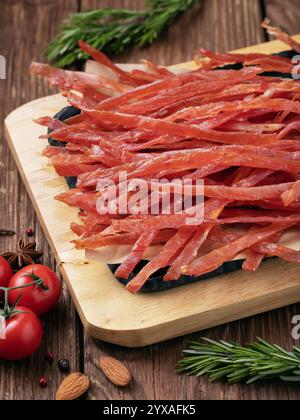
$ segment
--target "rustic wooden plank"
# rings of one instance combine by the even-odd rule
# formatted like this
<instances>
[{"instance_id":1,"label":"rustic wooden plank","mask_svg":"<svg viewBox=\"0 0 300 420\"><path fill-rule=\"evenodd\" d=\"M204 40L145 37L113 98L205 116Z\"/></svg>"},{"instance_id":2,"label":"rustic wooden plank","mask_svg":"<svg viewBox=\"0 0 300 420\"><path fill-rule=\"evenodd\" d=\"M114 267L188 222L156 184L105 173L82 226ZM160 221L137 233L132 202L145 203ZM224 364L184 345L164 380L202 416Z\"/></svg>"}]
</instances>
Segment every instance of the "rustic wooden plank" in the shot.
<instances>
[{"instance_id":1,"label":"rustic wooden plank","mask_svg":"<svg viewBox=\"0 0 300 420\"><path fill-rule=\"evenodd\" d=\"M51 92L46 83L28 76L28 70L31 60L43 60L42 53L49 39L53 37L61 20L70 13L77 10L77 0L63 2L54 0L50 2L45 0L33 1L13 1L7 0L1 2L0 25L1 29L0 44L0 54L6 58L7 68L7 80L0 80L0 116L1 124L8 113L19 105L37 97L43 96ZM70 361L73 370L79 369L79 356L78 331L79 325L76 320L75 310L65 286L62 298L57 309L43 319L45 327L45 334L41 348L36 355L23 362L16 363L0 362L0 399L50 399L54 397L56 389L62 378L55 364L51 365L45 362L45 352L54 351L56 362L59 357L67 357ZM43 262L51 266L55 266L54 260L36 217L29 199L26 193L6 144L1 138L0 149L0 177L1 181L0 200L1 225L13 228L20 234L24 232L27 225L34 227L38 247L44 251ZM0 245L0 252L7 250L14 249L17 238L1 238ZM40 389L38 383L40 375L46 375L50 381L47 390Z\"/></svg>"},{"instance_id":2,"label":"rustic wooden plank","mask_svg":"<svg viewBox=\"0 0 300 420\"><path fill-rule=\"evenodd\" d=\"M150 46L142 49L136 48L117 57L116 61L123 62L136 62L145 57L158 62L163 65L169 65L190 60L193 58L196 48L203 47L227 51L259 43L264 41L263 32L260 27L261 15L260 0L249 1L245 0L213 0L207 1L199 0L198 4L191 10L188 11L175 22L168 30L163 33L159 39ZM82 0L82 9L87 10L99 7L123 7L131 9L142 9L144 6L142 1L137 0L133 1L129 0Z\"/></svg>"},{"instance_id":3,"label":"rustic wooden plank","mask_svg":"<svg viewBox=\"0 0 300 420\"><path fill-rule=\"evenodd\" d=\"M84 354L85 372L89 375L93 384L89 394L90 399L181 399L300 399L300 392L297 386L275 383L246 386L242 385L226 386L221 383L209 384L206 378L197 378L175 375L175 366L182 350L189 339L199 339L202 335L218 339L232 339L243 343L254 340L257 335L287 347L296 344L291 337L291 320L293 315L300 313L300 304L287 308L235 322L200 333L141 349L127 349L100 342L85 335ZM196 47L203 46L219 50L233 49L265 41L260 25L262 18L260 1L211 0L207 2L200 2L196 8L181 18L153 45L143 50L136 49L117 58L119 62L134 62L146 56L163 64L172 64L191 59ZM131 369L136 380L128 389L118 389L109 383L103 375L99 374L98 361L100 356L106 354L114 356L125 362ZM83 0L82 5L85 10L96 7L143 7L139 1L114 0Z\"/></svg>"},{"instance_id":4,"label":"rustic wooden plank","mask_svg":"<svg viewBox=\"0 0 300 420\"><path fill-rule=\"evenodd\" d=\"M265 10L267 17L272 21L272 25L280 27L286 31L291 34L295 34L300 32L300 15L299 0L284 0L286 1L278 0L265 0Z\"/></svg>"},{"instance_id":5,"label":"rustic wooden plank","mask_svg":"<svg viewBox=\"0 0 300 420\"><path fill-rule=\"evenodd\" d=\"M186 344L187 337L139 350L129 350L102 343L87 337L85 337L85 367L94 384L90 393L90 398L110 398L124 399L159 398L263 399L299 399L300 395L296 386L279 385L270 383L263 385L225 387L221 384L209 385L205 379L200 379L174 376L174 366L181 350ZM72 8L71 2L45 2L11 2L7 0L1 10L0 23L1 28L0 53L10 57L8 74L14 73L13 81L7 82L0 81L1 122L4 114L21 103L38 96L42 96L49 91L44 83L28 82L18 69L27 67L30 61L29 54L36 54L35 59L40 58L41 44L56 31L57 21ZM191 25L191 18L195 19L193 14L183 25L180 20L175 25L180 34L174 39L166 34L168 41L161 41L164 48L162 53L158 43L144 51L135 51L131 54L125 54L121 61L135 61L146 54L167 64L188 60L191 56L195 47L195 41L201 41L201 45L220 49L235 48L263 41L262 33L258 27L261 17L253 17L253 8L259 13L259 2L213 0L205 3L202 13L206 16L206 25L197 13L196 24ZM52 398L57 381L55 369L48 367L46 374L51 375L54 382L48 390L40 392L36 384L37 374L44 367L43 356L49 342L55 344L55 353L61 355L65 348L65 331L70 331L72 335L68 344L69 349L65 356L69 357L74 366L79 367L74 358L78 356L78 349L74 347L73 337L76 331L73 325L69 302L60 304L60 309L46 319L47 325L51 325L51 331L46 333L46 342L43 349L36 358L12 366L8 363L0 363L0 398ZM216 338L230 338L245 342L251 340L257 335L286 346L294 344L290 337L292 315L300 313L299 304L289 308L212 329L204 334ZM16 180L15 169L5 146L1 145L0 173L2 181L0 194L9 189L5 199L1 194L0 207L1 220L19 229L36 222L31 206L20 182ZM96 366L100 354L112 354L127 362L135 375L136 381L129 389L121 391L109 385ZM119 7L123 5L133 7L134 1L88 1L82 0L83 8L101 7L105 5ZM37 238L46 255L50 253L37 225ZM20 54L14 63L12 46L17 43L27 46L20 49ZM233 28L239 17L232 18L239 4L242 10L237 13L242 18L238 32ZM42 11L46 7L51 8L51 21L54 25L49 25ZM13 244L11 240L1 239L0 247L2 251ZM181 45L181 49L167 48L171 39L175 45ZM17 196L22 209L14 209ZM59 328L62 339L57 342L57 328ZM14 86L14 96L9 99L11 86ZM186 22L192 27L186 36ZM222 13L226 14L228 20L223 20ZM136 7L142 7L141 2L136 2ZM30 8L30 15L23 11ZM34 28L32 35L27 28ZM199 338L199 334L195 334L192 338ZM36 22L36 13L40 22ZM27 18L24 22L24 13Z\"/></svg>"}]
</instances>

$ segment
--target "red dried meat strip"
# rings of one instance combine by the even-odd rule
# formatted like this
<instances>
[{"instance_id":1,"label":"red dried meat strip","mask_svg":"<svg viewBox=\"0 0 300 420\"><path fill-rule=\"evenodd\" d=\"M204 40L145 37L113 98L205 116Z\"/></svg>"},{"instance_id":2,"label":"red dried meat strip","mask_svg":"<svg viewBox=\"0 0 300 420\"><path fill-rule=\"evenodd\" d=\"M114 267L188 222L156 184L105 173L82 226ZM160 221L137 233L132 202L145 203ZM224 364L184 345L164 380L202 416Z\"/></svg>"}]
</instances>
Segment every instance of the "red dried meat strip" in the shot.
<instances>
[{"instance_id":1,"label":"red dried meat strip","mask_svg":"<svg viewBox=\"0 0 300 420\"><path fill-rule=\"evenodd\" d=\"M139 239L140 235L133 232L127 233L123 233L119 234L113 233L107 234L102 232L99 234L92 235L87 238L81 238L75 241L74 242L77 249L81 249L85 248L92 249L96 249L104 246L115 245L128 245L133 244ZM174 234L174 230L167 230L163 231L160 231L154 239L152 244L159 244L167 242Z\"/></svg>"},{"instance_id":2,"label":"red dried meat strip","mask_svg":"<svg viewBox=\"0 0 300 420\"><path fill-rule=\"evenodd\" d=\"M170 105L179 101L186 100L194 96L196 91L198 95L208 92L212 95L212 92L219 92L225 89L229 85L233 85L238 82L241 83L245 80L249 79L249 74L245 73L241 74L238 70L231 78L207 81L208 80L199 80L193 81L182 86L180 86L170 89L163 90L157 95L141 101L119 107L119 112L140 115L145 115L163 107L170 106ZM250 77L254 76L250 73Z\"/></svg>"},{"instance_id":3,"label":"red dried meat strip","mask_svg":"<svg viewBox=\"0 0 300 420\"><path fill-rule=\"evenodd\" d=\"M94 48L83 40L80 40L78 43L80 49L88 54L95 60L101 64L109 68L123 80L133 85L134 86L138 85L138 83L136 79L130 75L130 73L121 69L121 68L117 66L104 54L100 51Z\"/></svg>"},{"instance_id":4,"label":"red dried meat strip","mask_svg":"<svg viewBox=\"0 0 300 420\"><path fill-rule=\"evenodd\" d=\"M294 263L299 263L300 261L300 252L296 250L292 249L280 244L263 242L259 244L256 247L257 252L270 257L278 257L286 261Z\"/></svg>"},{"instance_id":5,"label":"red dried meat strip","mask_svg":"<svg viewBox=\"0 0 300 420\"><path fill-rule=\"evenodd\" d=\"M270 26L270 20L266 18L262 24L262 27L267 30L270 35L274 35L275 37L288 45L297 52L300 53L300 44L296 41L290 36L278 28Z\"/></svg>"},{"instance_id":6,"label":"red dried meat strip","mask_svg":"<svg viewBox=\"0 0 300 420\"><path fill-rule=\"evenodd\" d=\"M187 216L191 217L190 213L186 210L185 214L180 214L152 216L145 217L143 216L139 217L139 220L134 220L134 217L125 219L121 221L114 220L112 224L115 231L130 230L143 230L141 223L142 221L144 226L148 223L157 227L165 228L162 226L171 224L173 228L183 225L186 225L188 221ZM267 177L272 172L264 170L255 170L249 173L249 168L240 168L234 176L233 182L235 186L245 187L255 185ZM221 200L211 199L205 202L204 212L206 217L210 219L218 218L224 207L230 203L230 200Z\"/></svg>"},{"instance_id":7,"label":"red dried meat strip","mask_svg":"<svg viewBox=\"0 0 300 420\"><path fill-rule=\"evenodd\" d=\"M210 231L210 228L203 226L204 227L199 226L185 247L182 251L173 262L167 272L164 276L164 281L177 280L181 275L181 269L182 265L190 263L197 255L198 251L205 241Z\"/></svg>"},{"instance_id":8,"label":"red dried meat strip","mask_svg":"<svg viewBox=\"0 0 300 420\"><path fill-rule=\"evenodd\" d=\"M78 189L60 195L57 199L84 210L80 215L84 225L72 224L72 229L81 236L75 243L78 248L95 248L112 244L135 244L132 254L119 270L122 276L128 277L131 270L140 260L144 252L151 243L165 243L162 254L154 258L128 286L135 293L156 269L170 264L166 280L180 277L182 264L199 274L239 251L248 235L245 268L257 269L264 256L280 256L290 261L299 262L299 254L276 243L287 223L299 223L300 208L298 186L300 169L299 102L300 82L259 76L262 70L291 71L290 59L259 54L251 55L206 53L212 60L210 66L228 62L259 63L259 67L247 67L240 70L203 70L177 75L152 63L147 64L151 72L141 71L126 72L118 68L101 53L83 44L100 62L110 68L120 80L110 80L96 76L55 69L49 66L33 65L33 71L48 76L50 83L58 85L71 103L82 110L81 114L61 124L46 116L37 122L54 130L51 136L66 143L66 149L60 152L51 146L45 151L61 174L77 174L83 170L90 171L79 176ZM128 178L141 177L148 181L152 178L205 178L205 195L212 198L206 199L204 219L194 226L185 226L187 215L177 214L153 216L99 215L96 210L96 203L100 194L94 188L99 180L109 178L117 181L120 170L128 172ZM257 226L241 237L233 237L233 233L225 232L231 243L217 250L193 261L200 247L214 236L219 224L252 223ZM258 223L269 224L272 220L276 235L265 236L267 227L257 227ZM279 36L294 45L290 37L275 30ZM105 163L106 168L95 170L96 165ZM256 210L245 208L250 203ZM152 239L153 230L158 232ZM107 95L117 95L108 99Z\"/></svg>"},{"instance_id":9,"label":"red dried meat strip","mask_svg":"<svg viewBox=\"0 0 300 420\"><path fill-rule=\"evenodd\" d=\"M130 245L134 244L138 237L138 235L134 233L115 234L111 235L103 235L102 233L96 234L91 235L87 238L81 238L73 242L77 249L95 249L106 246L121 245Z\"/></svg>"},{"instance_id":10,"label":"red dried meat strip","mask_svg":"<svg viewBox=\"0 0 300 420\"><path fill-rule=\"evenodd\" d=\"M222 129L230 130L235 131L254 132L258 133L269 132L275 132L284 129L286 126L283 124L262 123L260 124L250 123L246 121L232 121L225 123L222 127ZM282 131L279 136L280 138L284 138L287 134L282 135Z\"/></svg>"},{"instance_id":11,"label":"red dried meat strip","mask_svg":"<svg viewBox=\"0 0 300 420\"><path fill-rule=\"evenodd\" d=\"M78 144L68 142L65 146L65 149L70 151L71 152L80 152L86 154L94 153L93 152L92 147Z\"/></svg>"},{"instance_id":12,"label":"red dried meat strip","mask_svg":"<svg viewBox=\"0 0 300 420\"><path fill-rule=\"evenodd\" d=\"M133 270L142 259L147 249L151 244L159 232L157 230L153 230L142 234L135 243L129 255L126 259L118 268L115 273L114 273L116 277L127 279Z\"/></svg>"},{"instance_id":13,"label":"red dried meat strip","mask_svg":"<svg viewBox=\"0 0 300 420\"><path fill-rule=\"evenodd\" d=\"M79 223L72 222L70 225L71 230L76 234L76 235L81 236L85 234L87 230L85 226L83 225L77 224Z\"/></svg>"},{"instance_id":14,"label":"red dried meat strip","mask_svg":"<svg viewBox=\"0 0 300 420\"><path fill-rule=\"evenodd\" d=\"M264 259L266 255L259 253L261 248L259 248L261 243L258 243L249 248L243 251L243 254L245 254L246 258L244 261L242 266L243 270L253 272L257 270ZM227 231L218 227L214 227L211 231L208 239L220 245L228 243L241 237L243 235L240 233ZM271 236L266 240L265 239L263 243L270 243L274 244L279 240L283 233L284 232L279 232Z\"/></svg>"},{"instance_id":15,"label":"red dried meat strip","mask_svg":"<svg viewBox=\"0 0 300 420\"><path fill-rule=\"evenodd\" d=\"M53 139L58 140L64 142L70 142L76 144L86 145L88 146L95 145L99 145L100 141L104 138L105 134L100 134L96 131L89 130L89 132L83 129L76 132L61 131L56 133L55 133L51 136Z\"/></svg>"},{"instance_id":16,"label":"red dried meat strip","mask_svg":"<svg viewBox=\"0 0 300 420\"><path fill-rule=\"evenodd\" d=\"M222 224L239 224L243 223L247 224L254 223L258 224L263 223L261 224L268 223L282 223L286 221L290 221L296 223L300 223L300 215L296 213L297 214L292 214L279 216L275 215L276 216L267 216L269 215L261 216L248 216L246 213L245 216L227 217L223 217L219 219L205 219L203 223Z\"/></svg>"},{"instance_id":17,"label":"red dried meat strip","mask_svg":"<svg viewBox=\"0 0 300 420\"><path fill-rule=\"evenodd\" d=\"M48 146L42 151L43 156L50 158L54 156L60 155L61 157L62 155L67 156L73 153L73 152L65 148L60 147Z\"/></svg>"},{"instance_id":18,"label":"red dried meat strip","mask_svg":"<svg viewBox=\"0 0 300 420\"><path fill-rule=\"evenodd\" d=\"M208 185L204 184L204 196L214 198L234 200L246 201L247 200L251 201L258 200L278 198L285 192L289 190L293 187L294 183L283 183L285 184L268 185L264 186L252 187L231 187L223 185ZM197 195L199 192L199 188L197 191L197 186L191 186L186 189L185 193L187 196L192 195ZM161 192L169 191L170 186L175 188L177 184L173 183L167 184L159 184ZM149 186L154 186L158 184L152 182Z\"/></svg>"},{"instance_id":19,"label":"red dried meat strip","mask_svg":"<svg viewBox=\"0 0 300 420\"><path fill-rule=\"evenodd\" d=\"M97 196L98 195L93 192L89 192L83 191L77 188L78 189L73 189L67 192L63 193L60 194L55 197L56 200L61 201L69 205L69 206L76 207L83 209L83 210L95 212L96 206Z\"/></svg>"},{"instance_id":20,"label":"red dried meat strip","mask_svg":"<svg viewBox=\"0 0 300 420\"><path fill-rule=\"evenodd\" d=\"M220 147L218 151L208 151L201 149L196 149L184 151L176 151L163 153L157 156L138 162L133 162L116 167L104 170L97 170L92 173L79 176L77 186L82 187L91 187L96 185L99 180L108 178L117 181L119 176L119 171L126 171L128 179L132 178L156 176L158 171L163 167L165 170L160 172L161 176L177 171L177 172L195 169L201 166L217 160L219 162L222 158L222 166L227 167L238 166L276 170L299 173L300 171L300 162L289 159L257 155L250 153L227 152Z\"/></svg>"},{"instance_id":21,"label":"red dried meat strip","mask_svg":"<svg viewBox=\"0 0 300 420\"><path fill-rule=\"evenodd\" d=\"M243 261L242 269L245 271L251 272L255 272L257 270L264 259L266 255L260 254L252 250L246 250L245 252L246 258L244 262Z\"/></svg>"},{"instance_id":22,"label":"red dried meat strip","mask_svg":"<svg viewBox=\"0 0 300 420\"><path fill-rule=\"evenodd\" d=\"M291 74L294 66L290 59L282 57L266 56L266 57L250 60L246 62L245 61L245 65L253 66L252 65L258 66L265 72L275 72Z\"/></svg>"},{"instance_id":23,"label":"red dried meat strip","mask_svg":"<svg viewBox=\"0 0 300 420\"><path fill-rule=\"evenodd\" d=\"M165 67L160 66L150 60L142 59L141 62L143 63L151 70L155 73L165 77L172 76L174 76L174 73L167 68Z\"/></svg>"},{"instance_id":24,"label":"red dried meat strip","mask_svg":"<svg viewBox=\"0 0 300 420\"><path fill-rule=\"evenodd\" d=\"M94 229L92 230L90 230L87 226L72 222L70 226L70 227L72 231L83 239L86 237L92 236L90 235L93 234L100 234L106 227L107 226L98 224L92 228Z\"/></svg>"},{"instance_id":25,"label":"red dried meat strip","mask_svg":"<svg viewBox=\"0 0 300 420\"><path fill-rule=\"evenodd\" d=\"M164 246L158 255L153 258L150 262L146 264L136 276L128 283L126 287L131 293L135 293L139 291L144 284L151 275L161 268L166 266L172 258L189 239L191 236L195 228L193 227L184 227L177 232Z\"/></svg>"},{"instance_id":26,"label":"red dried meat strip","mask_svg":"<svg viewBox=\"0 0 300 420\"><path fill-rule=\"evenodd\" d=\"M210 175L215 173L220 172L226 169L227 168L220 165L222 165L221 158L220 161L217 161L204 165L198 169L191 173L188 173L185 177L184 175L183 180L187 179L191 180L202 179Z\"/></svg>"},{"instance_id":27,"label":"red dried meat strip","mask_svg":"<svg viewBox=\"0 0 300 420\"><path fill-rule=\"evenodd\" d=\"M174 75L152 83L147 85L142 86L125 93L114 98L109 98L103 101L97 106L97 110L110 110L135 100L136 101L143 98L148 98L156 95L163 89L172 89L186 84L193 81L206 79L202 71L197 72L191 72L178 75ZM260 69L254 67L240 70L239 72L240 78L251 80L259 73ZM215 80L220 79L236 77L236 71L228 71L224 73L220 71L213 76Z\"/></svg>"},{"instance_id":28,"label":"red dried meat strip","mask_svg":"<svg viewBox=\"0 0 300 420\"><path fill-rule=\"evenodd\" d=\"M243 63L250 60L259 59L266 56L264 55L266 54L256 53L241 54L235 53L226 53L214 52L208 49L204 48L200 48L199 52L200 52L201 55L211 59L214 63L220 64L221 63L225 64L236 63Z\"/></svg>"},{"instance_id":29,"label":"red dried meat strip","mask_svg":"<svg viewBox=\"0 0 300 420\"><path fill-rule=\"evenodd\" d=\"M156 81L161 79L162 78L158 75L151 73L145 71L140 69L133 69L130 73L139 84L142 85Z\"/></svg>"},{"instance_id":30,"label":"red dried meat strip","mask_svg":"<svg viewBox=\"0 0 300 420\"><path fill-rule=\"evenodd\" d=\"M261 252L263 250L263 246L267 244L268 245L269 244L276 245L276 244L281 237L283 233L284 232L278 232L277 234L273 235L263 242L255 245L250 249L247 250L247 257L242 266L243 270L253 272L257 270L262 262L266 256L275 256L277 255L272 255L268 252L265 254Z\"/></svg>"},{"instance_id":31,"label":"red dried meat strip","mask_svg":"<svg viewBox=\"0 0 300 420\"><path fill-rule=\"evenodd\" d=\"M246 65L256 65L262 68L263 71L276 71L286 73L290 73L292 69L292 65L291 60L285 57L264 54L258 53L238 54L234 53L222 53L214 52L204 48L200 49L200 54L211 59L211 61L205 65L205 68L211 68L216 67L222 64L237 63L243 63Z\"/></svg>"},{"instance_id":32,"label":"red dried meat strip","mask_svg":"<svg viewBox=\"0 0 300 420\"><path fill-rule=\"evenodd\" d=\"M82 174L96 170L101 168L105 168L105 166L101 164L93 164L95 165L87 164L53 164L53 166L55 170L59 176L68 177L76 177Z\"/></svg>"},{"instance_id":33,"label":"red dried meat strip","mask_svg":"<svg viewBox=\"0 0 300 420\"><path fill-rule=\"evenodd\" d=\"M285 138L287 135L294 131L296 131L298 134L300 130L300 121L294 121L292 122L287 124L284 129L280 132L279 137L279 139Z\"/></svg>"},{"instance_id":34,"label":"red dried meat strip","mask_svg":"<svg viewBox=\"0 0 300 420\"><path fill-rule=\"evenodd\" d=\"M200 257L188 265L182 267L182 273L189 275L194 275L199 276L215 270L224 263L233 259L238 254L245 249L248 248L258 242L260 242L272 235L278 232L289 228L292 224L283 223L285 224L274 224L264 227L254 228L250 229L248 233L220 248L214 250L204 256Z\"/></svg>"},{"instance_id":35,"label":"red dried meat strip","mask_svg":"<svg viewBox=\"0 0 300 420\"><path fill-rule=\"evenodd\" d=\"M129 128L140 128L153 131L155 133L164 133L187 138L191 137L203 140L207 140L219 143L236 144L250 144L254 145L265 144L276 141L277 136L272 134L240 133L233 132L229 133L203 129L195 125L190 125L170 122L170 121L154 119L149 117L126 114L122 114L118 112L88 110L84 110L90 115L96 119L102 121L106 121ZM292 108L298 108L298 112L300 113L300 104L296 103L297 104L292 103L290 112L293 112ZM281 104L278 104L277 110L283 109L282 108ZM278 99L275 101L282 101L284 100ZM254 108L254 105L249 107Z\"/></svg>"},{"instance_id":36,"label":"red dried meat strip","mask_svg":"<svg viewBox=\"0 0 300 420\"><path fill-rule=\"evenodd\" d=\"M48 116L44 116L33 120L34 122L38 124L46 127L52 130L64 128L66 127L66 124L59 120Z\"/></svg>"},{"instance_id":37,"label":"red dried meat strip","mask_svg":"<svg viewBox=\"0 0 300 420\"><path fill-rule=\"evenodd\" d=\"M294 202L300 197L300 181L298 181L294 183L293 184L288 190L283 193L282 193L281 197L284 204L287 207Z\"/></svg>"},{"instance_id":38,"label":"red dried meat strip","mask_svg":"<svg viewBox=\"0 0 300 420\"><path fill-rule=\"evenodd\" d=\"M179 227L187 225L190 223L195 223L195 213L193 213L189 216L185 213L177 214L153 216L153 215L140 219L133 219L127 218L120 220L115 220L111 223L116 232L128 232L133 231L140 234L147 231L155 226L159 229L175 229ZM197 224L209 225L214 224L230 224L269 223L278 224L280 225L285 222L292 222L296 224L300 222L300 215L297 213L284 216L257 216L253 217L245 215L236 217L215 219L216 218L205 218L202 220L197 220Z\"/></svg>"},{"instance_id":39,"label":"red dried meat strip","mask_svg":"<svg viewBox=\"0 0 300 420\"><path fill-rule=\"evenodd\" d=\"M110 225L111 223L111 219L117 219L118 217L121 218L121 216L115 215L102 215L95 213L90 213L85 211L81 211L80 216L80 217L82 221L88 229L92 232L95 226L100 225Z\"/></svg>"},{"instance_id":40,"label":"red dried meat strip","mask_svg":"<svg viewBox=\"0 0 300 420\"><path fill-rule=\"evenodd\" d=\"M185 109L182 110L168 118L168 120L172 121L188 119L205 118L212 117L222 112L235 112L239 111L242 112L254 110L268 110L268 112L275 112L286 111L298 114L300 113L300 103L288 99L280 98L274 98L259 96L261 97L246 100L227 102L210 103L202 106Z\"/></svg>"},{"instance_id":41,"label":"red dried meat strip","mask_svg":"<svg viewBox=\"0 0 300 420\"><path fill-rule=\"evenodd\" d=\"M64 165L90 163L97 163L101 162L104 163L105 161L105 157L104 153L102 154L95 155L89 154L72 154L67 150L65 151L69 153L64 153L64 152L56 154L51 157L51 163L54 165ZM105 167L105 165L102 166ZM62 149L64 148L59 148Z\"/></svg>"},{"instance_id":42,"label":"red dried meat strip","mask_svg":"<svg viewBox=\"0 0 300 420\"><path fill-rule=\"evenodd\" d=\"M129 90L126 86L114 80L104 78L104 77L83 72L78 72L67 70L63 70L46 64L38 63L32 63L30 69L31 73L47 77L50 84L57 86L66 91L73 89L86 95L86 86L88 86L92 89L98 90L98 94L103 93L100 89L107 89L114 93L121 93Z\"/></svg>"}]
</instances>

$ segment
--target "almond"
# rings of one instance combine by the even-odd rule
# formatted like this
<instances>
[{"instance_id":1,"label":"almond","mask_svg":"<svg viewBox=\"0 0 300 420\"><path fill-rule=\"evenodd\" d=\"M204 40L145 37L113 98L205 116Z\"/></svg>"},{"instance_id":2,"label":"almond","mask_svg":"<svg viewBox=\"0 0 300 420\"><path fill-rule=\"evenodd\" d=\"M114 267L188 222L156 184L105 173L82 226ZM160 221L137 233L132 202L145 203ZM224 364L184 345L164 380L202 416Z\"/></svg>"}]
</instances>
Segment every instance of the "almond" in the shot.
<instances>
[{"instance_id":1,"label":"almond","mask_svg":"<svg viewBox=\"0 0 300 420\"><path fill-rule=\"evenodd\" d=\"M126 386L132 381L132 377L131 373L128 369L123 363L116 359L112 357L106 356L102 356L104 357L100 357L100 366L102 370L105 375L114 385L119 386Z\"/></svg>"},{"instance_id":2,"label":"almond","mask_svg":"<svg viewBox=\"0 0 300 420\"><path fill-rule=\"evenodd\" d=\"M64 379L59 388L56 394L56 400L73 400L79 397L85 393L88 389L90 384L88 377L80 372L76 372L69 375Z\"/></svg>"}]
</instances>

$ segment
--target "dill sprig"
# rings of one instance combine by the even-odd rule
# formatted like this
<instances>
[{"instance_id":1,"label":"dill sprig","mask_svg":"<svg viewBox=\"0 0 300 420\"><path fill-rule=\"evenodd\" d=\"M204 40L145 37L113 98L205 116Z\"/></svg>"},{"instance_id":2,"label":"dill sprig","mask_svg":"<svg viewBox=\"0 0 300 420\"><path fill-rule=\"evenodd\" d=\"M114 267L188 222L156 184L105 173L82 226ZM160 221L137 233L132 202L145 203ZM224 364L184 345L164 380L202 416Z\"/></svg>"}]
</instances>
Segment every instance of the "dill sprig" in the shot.
<instances>
[{"instance_id":1,"label":"dill sprig","mask_svg":"<svg viewBox=\"0 0 300 420\"><path fill-rule=\"evenodd\" d=\"M177 17L187 9L193 6L198 0L146 0L146 4L149 6L148 10L142 11L132 11L124 9L98 9L71 15L68 20L63 23L59 35L50 42L46 51L46 56L48 61L59 67L64 67L72 64L78 60L84 60L88 58L88 55L82 52L78 46L78 40L84 40L95 48L100 50L109 55L118 55L128 48L136 45L141 46L145 46L151 43L156 39L160 32L170 25Z\"/></svg>"},{"instance_id":2,"label":"dill sprig","mask_svg":"<svg viewBox=\"0 0 300 420\"><path fill-rule=\"evenodd\" d=\"M198 376L207 375L210 381L224 379L231 384L239 382L245 382L249 384L259 380L274 379L279 379L290 382L300 382L300 349L294 346L291 352L286 351L277 345L272 345L259 338L254 343L243 346L237 344L224 341L214 341L203 337L203 342L191 342L189 348L183 351L184 355L183 359L178 362L178 372L185 373Z\"/></svg>"}]
</instances>

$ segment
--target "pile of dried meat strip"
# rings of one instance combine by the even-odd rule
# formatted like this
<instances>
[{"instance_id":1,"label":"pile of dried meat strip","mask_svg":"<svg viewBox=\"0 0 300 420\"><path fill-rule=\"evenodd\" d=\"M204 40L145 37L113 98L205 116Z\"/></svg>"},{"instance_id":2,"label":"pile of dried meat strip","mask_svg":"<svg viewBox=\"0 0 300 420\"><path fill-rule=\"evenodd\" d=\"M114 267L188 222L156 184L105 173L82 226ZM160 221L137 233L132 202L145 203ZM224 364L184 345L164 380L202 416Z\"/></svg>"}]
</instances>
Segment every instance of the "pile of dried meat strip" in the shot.
<instances>
[{"instance_id":1,"label":"pile of dried meat strip","mask_svg":"<svg viewBox=\"0 0 300 420\"><path fill-rule=\"evenodd\" d=\"M300 253L279 243L280 239L286 231L300 222L300 81L294 79L266 76L264 72L293 73L292 59L261 54L220 54L203 49L199 52L207 58L204 66L196 70L178 74L144 59L144 69L124 70L114 65L108 58L81 41L80 47L109 71L110 77L58 69L45 64L33 63L30 72L47 77L51 85L58 86L71 105L80 110L80 114L62 122L50 117L39 118L37 122L51 129L51 138L65 143L65 147L47 146L44 152L60 176L77 176L77 187L55 198L80 209L81 224L73 223L71 228L80 238L74 242L77 248L95 249L112 245L132 245L131 252L114 275L126 279L142 259L147 248L155 244L163 244L161 251L139 271L127 285L127 289L134 293L140 290L150 276L162 267L169 267L163 279L170 282L184 275L199 276L212 271L243 252L245 256L243 270L255 271L265 257L276 256L291 262L300 262ZM139 214L131 214L129 210L110 214L99 214L96 201L112 187L98 188L99 181L109 179L117 185L117 196L124 193L118 177L121 172L126 173L128 179L143 179L150 186L162 179L192 179L191 197L191 211L197 192L192 183L200 179L204 180L204 209L203 220L197 224L188 224L189 211L177 212L174 205L168 214L152 214L144 210ZM300 45L286 34L264 22L264 28L300 53ZM224 64L242 63L240 70L220 69ZM127 191L128 198L132 197L133 191ZM242 230L232 229L237 226L243 226ZM162 197L164 185L157 200Z\"/></svg>"}]
</instances>

